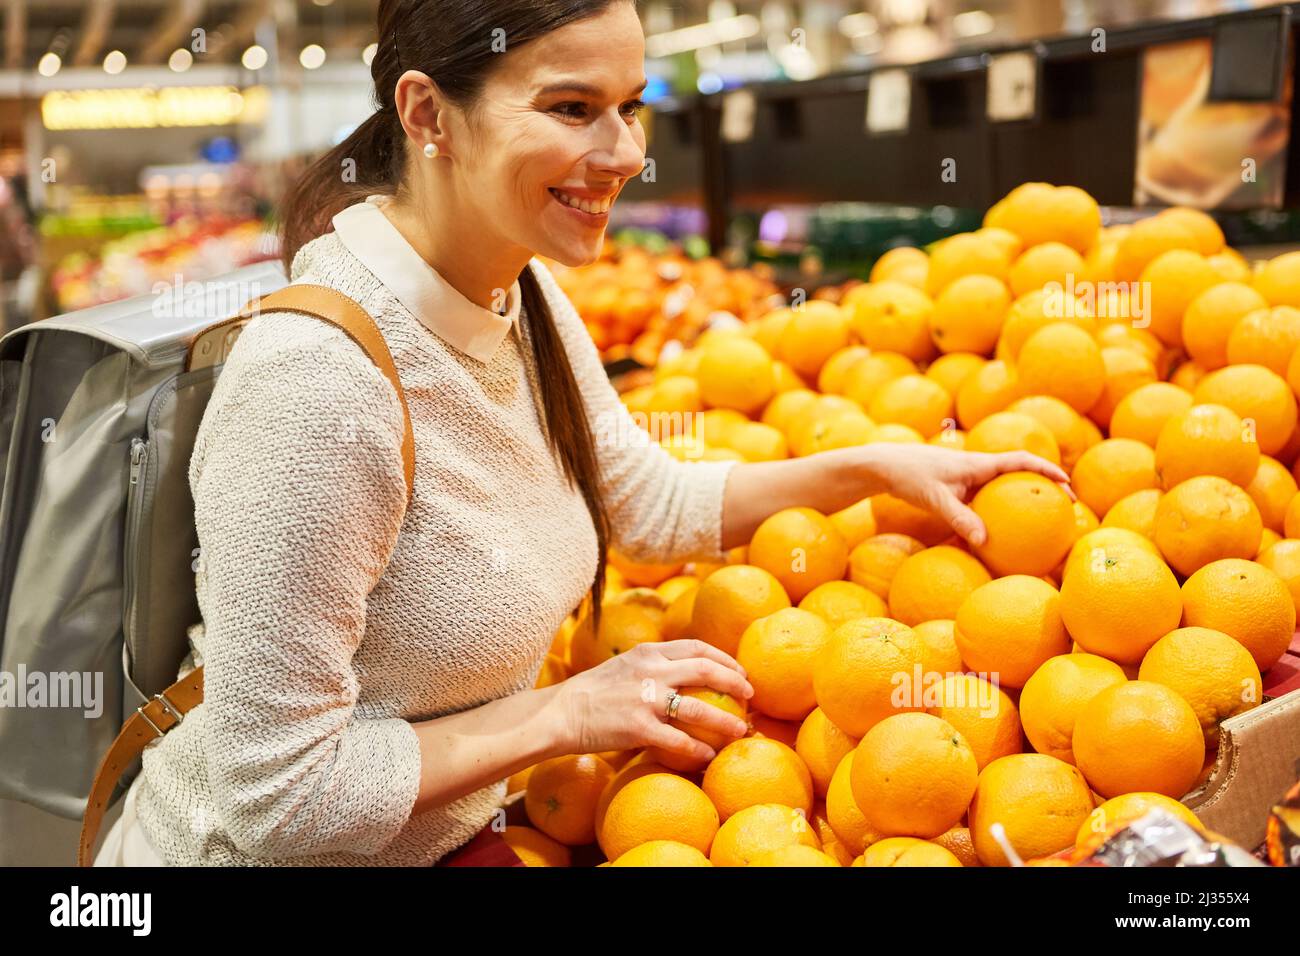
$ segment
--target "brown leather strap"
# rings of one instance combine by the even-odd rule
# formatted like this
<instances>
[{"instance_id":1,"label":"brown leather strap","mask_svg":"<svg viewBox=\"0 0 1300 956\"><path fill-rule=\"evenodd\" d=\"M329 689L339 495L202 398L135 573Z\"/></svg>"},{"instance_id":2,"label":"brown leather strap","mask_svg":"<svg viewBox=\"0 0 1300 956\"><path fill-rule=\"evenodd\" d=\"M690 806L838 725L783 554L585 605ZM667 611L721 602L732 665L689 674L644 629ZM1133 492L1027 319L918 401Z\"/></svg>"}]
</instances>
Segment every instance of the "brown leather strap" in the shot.
<instances>
[{"instance_id":1,"label":"brown leather strap","mask_svg":"<svg viewBox=\"0 0 1300 956\"><path fill-rule=\"evenodd\" d=\"M113 743L99 764L88 799L81 830L78 857L78 866L91 866L93 851L106 809L120 777L152 740L161 736L181 721L183 715L203 701L203 668L197 668L140 707L124 725Z\"/></svg>"},{"instance_id":2,"label":"brown leather strap","mask_svg":"<svg viewBox=\"0 0 1300 956\"><path fill-rule=\"evenodd\" d=\"M361 348L393 385L402 407L404 422L402 453L408 503L414 491L414 440L408 406L390 351L373 319L353 299L329 287L307 284L293 284L250 302L236 315L204 329L243 325L262 312L287 311L313 316L340 328ZM199 667L140 707L126 723L102 759L94 778L83 817L78 856L79 866L89 866L106 809L121 776L143 752L147 744L180 723L186 713L203 701L203 668Z\"/></svg>"},{"instance_id":3,"label":"brown leather strap","mask_svg":"<svg viewBox=\"0 0 1300 956\"><path fill-rule=\"evenodd\" d=\"M292 284L275 292L250 301L238 314L207 327L204 332L230 325L243 325L260 314L275 311L286 311L312 316L338 327L363 350L395 388L403 412L404 434L401 450L409 502L414 492L414 442L408 404L390 351L380 331L368 313L350 297L332 288L311 284Z\"/></svg>"}]
</instances>

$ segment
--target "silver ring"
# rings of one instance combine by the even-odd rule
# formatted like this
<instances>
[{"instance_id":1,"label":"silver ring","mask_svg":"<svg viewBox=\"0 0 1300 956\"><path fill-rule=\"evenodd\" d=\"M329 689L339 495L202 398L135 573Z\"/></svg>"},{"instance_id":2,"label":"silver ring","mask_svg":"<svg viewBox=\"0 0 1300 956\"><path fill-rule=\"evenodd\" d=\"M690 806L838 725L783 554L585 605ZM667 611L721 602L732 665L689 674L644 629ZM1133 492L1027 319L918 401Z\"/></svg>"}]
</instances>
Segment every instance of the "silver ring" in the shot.
<instances>
[{"instance_id":1,"label":"silver ring","mask_svg":"<svg viewBox=\"0 0 1300 956\"><path fill-rule=\"evenodd\" d=\"M670 692L667 703L666 714L669 719L676 719L680 703L683 697L674 690Z\"/></svg>"}]
</instances>

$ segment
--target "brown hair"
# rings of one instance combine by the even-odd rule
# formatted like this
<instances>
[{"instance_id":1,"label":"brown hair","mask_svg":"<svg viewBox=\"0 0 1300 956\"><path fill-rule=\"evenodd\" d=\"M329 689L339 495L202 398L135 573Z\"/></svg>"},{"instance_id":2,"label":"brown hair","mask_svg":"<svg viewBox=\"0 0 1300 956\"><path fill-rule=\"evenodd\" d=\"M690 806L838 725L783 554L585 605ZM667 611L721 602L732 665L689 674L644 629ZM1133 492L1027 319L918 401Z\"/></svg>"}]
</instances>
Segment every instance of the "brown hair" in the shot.
<instances>
[{"instance_id":1,"label":"brown hair","mask_svg":"<svg viewBox=\"0 0 1300 956\"><path fill-rule=\"evenodd\" d=\"M334 214L374 193L399 195L407 160L406 138L394 105L396 80L409 68L424 71L450 100L466 110L473 106L491 70L501 62L500 39L512 50L570 23L599 14L618 0L379 0L377 52L370 64L377 110L346 139L311 165L287 192L280 211L281 255L287 270L303 244L328 231ZM548 443L571 485L580 489L597 534L598 562L592 588L592 613L598 623L604 583L609 524L600 487L595 440L568 356L547 302L530 268L526 266L518 278L533 356L543 388L544 418ZM346 182L342 174L346 160L355 177Z\"/></svg>"}]
</instances>

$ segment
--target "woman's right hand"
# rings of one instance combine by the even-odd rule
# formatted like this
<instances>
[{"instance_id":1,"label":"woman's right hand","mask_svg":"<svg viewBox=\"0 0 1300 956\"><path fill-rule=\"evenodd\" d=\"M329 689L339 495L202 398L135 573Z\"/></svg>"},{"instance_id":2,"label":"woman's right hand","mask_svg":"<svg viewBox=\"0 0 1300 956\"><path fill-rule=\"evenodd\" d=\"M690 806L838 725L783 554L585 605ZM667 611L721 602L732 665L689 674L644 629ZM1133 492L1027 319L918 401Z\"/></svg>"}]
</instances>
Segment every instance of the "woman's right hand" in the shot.
<instances>
[{"instance_id":1,"label":"woman's right hand","mask_svg":"<svg viewBox=\"0 0 1300 956\"><path fill-rule=\"evenodd\" d=\"M643 643L557 685L562 725L561 742L567 753L590 753L654 746L692 761L705 763L713 758L715 750L687 732L669 724L666 712L671 693L687 687L705 686L745 701L754 693L742 667L725 652L696 639ZM682 727L695 727L737 738L749 731L744 721L694 697L682 697L676 719Z\"/></svg>"}]
</instances>

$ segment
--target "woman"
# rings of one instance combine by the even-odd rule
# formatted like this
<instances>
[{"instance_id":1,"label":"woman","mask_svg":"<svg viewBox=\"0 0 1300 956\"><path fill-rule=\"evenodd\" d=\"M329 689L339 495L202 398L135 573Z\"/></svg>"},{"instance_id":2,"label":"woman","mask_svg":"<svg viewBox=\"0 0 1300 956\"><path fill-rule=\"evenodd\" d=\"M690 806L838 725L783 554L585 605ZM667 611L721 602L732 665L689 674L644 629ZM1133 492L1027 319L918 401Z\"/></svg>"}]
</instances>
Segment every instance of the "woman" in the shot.
<instances>
[{"instance_id":1,"label":"woman","mask_svg":"<svg viewBox=\"0 0 1300 956\"><path fill-rule=\"evenodd\" d=\"M196 656L205 663L205 702L146 752L121 825L101 857L125 861L141 837L168 864L429 865L464 844L493 819L509 775L549 757L653 745L695 761L712 758L708 745L665 721L674 688L702 684L745 698L753 691L730 656L692 639L642 646L552 687L531 689L556 629L590 589L599 596L606 544L648 563L720 558L776 510L804 504L828 513L884 490L939 512L965 539L980 541L983 526L961 499L1000 471L1031 469L1065 481L1059 468L1026 454L973 455L920 446L867 446L770 464L678 463L655 444L597 437L629 434L624 412L578 316L535 254L576 265L596 259L612 199L644 163L645 139L638 118L644 42L634 4L625 0L383 0L379 13L380 39L372 70L381 109L308 173L287 201L284 229L292 279L329 285L356 299L375 318L392 352L410 406L417 457L414 498L407 507L400 453L403 421L395 392L359 349L324 322L287 313L266 314L245 330L224 369L199 432L190 472L203 561L196 582L205 625L193 631ZM740 737L744 722L687 697L677 716L692 727Z\"/></svg>"}]
</instances>

